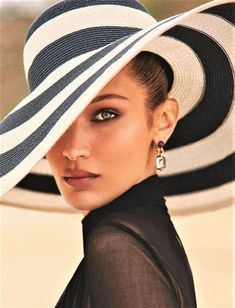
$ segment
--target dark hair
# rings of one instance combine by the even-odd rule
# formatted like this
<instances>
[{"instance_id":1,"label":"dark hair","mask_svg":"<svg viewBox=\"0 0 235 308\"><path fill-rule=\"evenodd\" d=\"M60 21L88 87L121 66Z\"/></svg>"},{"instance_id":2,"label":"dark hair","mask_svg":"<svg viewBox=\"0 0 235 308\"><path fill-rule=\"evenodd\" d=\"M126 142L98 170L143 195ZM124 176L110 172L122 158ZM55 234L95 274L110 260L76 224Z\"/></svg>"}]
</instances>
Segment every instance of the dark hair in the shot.
<instances>
[{"instance_id":1,"label":"dark hair","mask_svg":"<svg viewBox=\"0 0 235 308\"><path fill-rule=\"evenodd\" d=\"M148 119L148 123L150 127L152 124L152 111L167 99L168 93L170 91L173 81L173 72L169 64L161 57L157 55L150 52L145 51L138 54L129 64L130 72L133 76L147 91L147 106L146 104Z\"/></svg>"}]
</instances>

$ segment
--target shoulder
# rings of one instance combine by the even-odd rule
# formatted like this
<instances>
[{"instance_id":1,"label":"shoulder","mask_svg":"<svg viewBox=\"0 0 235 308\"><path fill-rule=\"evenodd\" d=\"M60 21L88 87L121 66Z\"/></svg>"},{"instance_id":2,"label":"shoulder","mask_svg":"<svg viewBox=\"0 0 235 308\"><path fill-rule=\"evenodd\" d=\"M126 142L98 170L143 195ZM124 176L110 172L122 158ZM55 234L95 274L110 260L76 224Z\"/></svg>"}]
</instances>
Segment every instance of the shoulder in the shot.
<instances>
[{"instance_id":1,"label":"shoulder","mask_svg":"<svg viewBox=\"0 0 235 308\"><path fill-rule=\"evenodd\" d=\"M86 261L86 269L89 280L94 277L100 277L99 284L101 280L105 283L107 281L113 281L114 277L118 281L126 281L125 288L133 287L133 282L138 281L136 288L140 285L145 285L153 290L153 296L156 296L156 301L160 300L157 295L162 293L167 294L166 298L177 298L176 294L181 293L181 287L185 294L192 294L193 290L193 285L190 268L188 264L187 258L168 215L154 211L142 211L140 216L140 207L138 211L128 212L120 212L109 216L102 220L92 231L89 237L87 248ZM176 307L173 305L165 305L165 307ZM141 307L148 307L148 305L142 305Z\"/></svg>"},{"instance_id":2,"label":"shoulder","mask_svg":"<svg viewBox=\"0 0 235 308\"><path fill-rule=\"evenodd\" d=\"M118 222L113 222L109 224L103 224L99 226L93 231L89 237L88 246L88 253L90 251L98 253L100 252L109 254L111 252L116 252L120 255L123 251L132 249L137 247L143 248L140 240L136 234L130 229L126 226Z\"/></svg>"},{"instance_id":3,"label":"shoulder","mask_svg":"<svg viewBox=\"0 0 235 308\"><path fill-rule=\"evenodd\" d=\"M86 256L87 261L90 265L100 263L98 264L104 268L107 266L109 261L113 264L119 264L119 271L127 263L131 263L130 268L134 264L135 269L149 266L153 272L153 268L164 268L162 261L151 246L151 244L138 233L136 232L129 226L116 221L108 224L104 224L104 222L93 231L89 237Z\"/></svg>"},{"instance_id":4,"label":"shoulder","mask_svg":"<svg viewBox=\"0 0 235 308\"><path fill-rule=\"evenodd\" d=\"M90 245L94 241L99 241L108 244L109 240L112 243L113 240L118 241L122 241L132 243L136 241L140 242L145 243L157 244L157 242L162 241L162 235L166 238L167 234L172 233L169 227L171 227L171 221L168 213L164 212L159 212L159 210L153 207L147 210L144 206L123 211L121 210L111 214L102 219L98 224L92 231L89 237ZM154 238L155 243L151 243Z\"/></svg>"},{"instance_id":5,"label":"shoulder","mask_svg":"<svg viewBox=\"0 0 235 308\"><path fill-rule=\"evenodd\" d=\"M135 294L141 294L143 285L145 285L147 289L146 294L146 301L153 300L153 296L158 301L158 294L167 294L167 298L175 300L174 287L169 274L160 260L154 256L151 249L137 236L122 226L101 225L90 235L86 257L86 272L89 281L94 281L94 275L98 285L105 285L106 291L114 284L124 289L120 294L125 294L126 290L131 287ZM148 289L152 290L152 297L149 297ZM143 304L141 307L149 307Z\"/></svg>"},{"instance_id":6,"label":"shoulder","mask_svg":"<svg viewBox=\"0 0 235 308\"><path fill-rule=\"evenodd\" d=\"M125 255L129 260L131 254L138 256L138 263L144 260L171 273L177 276L181 273L190 274L188 260L180 239L169 217L166 213L159 213L155 211L144 211L144 209L138 208L138 211L128 212L121 212L110 215L101 221L92 232L89 237L87 248L87 252L89 256L101 256L104 258L111 255L116 258L122 261Z\"/></svg>"},{"instance_id":7,"label":"shoulder","mask_svg":"<svg viewBox=\"0 0 235 308\"><path fill-rule=\"evenodd\" d=\"M142 237L127 226L117 222L114 224L103 224L96 228L92 233L89 238L87 249L87 254L86 256L89 263L98 262L105 267L107 266L107 260L111 260L112 264L119 263L119 270L124 264L133 262L137 265L138 263L141 268L145 263L145 267L148 263L151 268L160 265L161 261L159 259L156 263L156 256L151 246Z\"/></svg>"},{"instance_id":8,"label":"shoulder","mask_svg":"<svg viewBox=\"0 0 235 308\"><path fill-rule=\"evenodd\" d=\"M111 266L117 265L116 269L120 272L124 269L124 273L127 270L126 265L129 264L128 271L132 272L132 268L136 270L145 266L146 268L148 263L151 268L154 266L154 259L151 255L151 253L138 236L133 233L124 226L120 225L106 225L102 224L102 225L95 229L90 236L88 242L86 258L90 268L100 266L104 270L108 268L110 270L112 267L112 272L116 270Z\"/></svg>"},{"instance_id":9,"label":"shoulder","mask_svg":"<svg viewBox=\"0 0 235 308\"><path fill-rule=\"evenodd\" d=\"M121 210L106 216L91 232L89 236L88 246L98 249L111 249L114 243L120 243L122 249L123 248L132 246L136 246L147 249L147 251L152 250L152 247L158 247L160 241L161 243L164 236L165 240L169 231L169 225L170 221L168 213L163 213L154 208L148 208L148 210L143 206L123 211ZM94 245L98 243L100 245Z\"/></svg>"}]
</instances>

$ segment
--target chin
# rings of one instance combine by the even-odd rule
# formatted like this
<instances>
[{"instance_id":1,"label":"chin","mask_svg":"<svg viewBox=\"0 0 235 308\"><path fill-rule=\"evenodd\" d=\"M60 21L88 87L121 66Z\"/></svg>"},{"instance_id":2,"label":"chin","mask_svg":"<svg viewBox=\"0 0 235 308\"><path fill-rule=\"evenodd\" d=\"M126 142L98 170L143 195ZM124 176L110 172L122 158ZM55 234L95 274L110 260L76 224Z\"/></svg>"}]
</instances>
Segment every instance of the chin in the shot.
<instances>
[{"instance_id":1,"label":"chin","mask_svg":"<svg viewBox=\"0 0 235 308\"><path fill-rule=\"evenodd\" d=\"M69 205L78 210L83 211L89 211L99 207L102 203L98 204L97 199L96 197L94 201L94 195L92 198L91 194L89 194L86 192L78 191L77 193L76 191L70 192L61 191L61 193L64 199Z\"/></svg>"}]
</instances>

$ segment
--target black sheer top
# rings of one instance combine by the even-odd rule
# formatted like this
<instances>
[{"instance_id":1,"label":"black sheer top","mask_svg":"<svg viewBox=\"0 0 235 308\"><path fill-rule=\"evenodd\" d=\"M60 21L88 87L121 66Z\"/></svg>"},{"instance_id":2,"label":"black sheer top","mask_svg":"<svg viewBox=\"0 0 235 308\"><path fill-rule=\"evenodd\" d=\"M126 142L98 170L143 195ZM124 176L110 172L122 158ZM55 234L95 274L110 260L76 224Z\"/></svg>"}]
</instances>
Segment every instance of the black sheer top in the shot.
<instances>
[{"instance_id":1,"label":"black sheer top","mask_svg":"<svg viewBox=\"0 0 235 308\"><path fill-rule=\"evenodd\" d=\"M172 223L166 207L160 180L157 175L153 175L138 183L114 200L102 207L93 210L82 219L83 233L83 244L84 256L74 274L55 307L66 308L168 308L182 307L187 308L196 307L196 303L192 273L184 249Z\"/></svg>"}]
</instances>

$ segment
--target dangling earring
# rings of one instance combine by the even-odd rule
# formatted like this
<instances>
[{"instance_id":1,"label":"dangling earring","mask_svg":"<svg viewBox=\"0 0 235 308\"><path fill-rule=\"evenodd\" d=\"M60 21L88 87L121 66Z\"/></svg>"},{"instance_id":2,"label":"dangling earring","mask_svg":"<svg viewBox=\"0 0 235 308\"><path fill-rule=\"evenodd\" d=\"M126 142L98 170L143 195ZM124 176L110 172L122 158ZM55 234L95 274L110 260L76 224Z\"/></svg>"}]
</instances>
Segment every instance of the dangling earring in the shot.
<instances>
[{"instance_id":1,"label":"dangling earring","mask_svg":"<svg viewBox=\"0 0 235 308\"><path fill-rule=\"evenodd\" d=\"M160 171L165 168L166 168L166 158L163 156L164 152L164 148L163 150L164 145L165 145L163 141L159 141L156 147L157 152L156 165L156 173L158 169L159 171L160 169Z\"/></svg>"}]
</instances>

